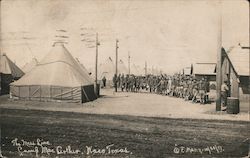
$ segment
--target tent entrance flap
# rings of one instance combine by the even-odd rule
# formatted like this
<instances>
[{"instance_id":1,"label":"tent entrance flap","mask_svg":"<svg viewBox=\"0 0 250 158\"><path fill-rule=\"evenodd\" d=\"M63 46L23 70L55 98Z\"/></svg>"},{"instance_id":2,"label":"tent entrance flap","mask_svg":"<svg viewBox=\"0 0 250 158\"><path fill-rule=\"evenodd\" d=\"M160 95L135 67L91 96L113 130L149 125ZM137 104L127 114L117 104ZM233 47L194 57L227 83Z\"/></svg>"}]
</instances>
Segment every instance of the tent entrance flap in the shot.
<instances>
[{"instance_id":1,"label":"tent entrance flap","mask_svg":"<svg viewBox=\"0 0 250 158\"><path fill-rule=\"evenodd\" d=\"M81 90L82 96L81 94L82 98L82 103L95 100L96 98L97 100L97 97L94 90L94 85L88 85L86 86L82 86Z\"/></svg>"}]
</instances>

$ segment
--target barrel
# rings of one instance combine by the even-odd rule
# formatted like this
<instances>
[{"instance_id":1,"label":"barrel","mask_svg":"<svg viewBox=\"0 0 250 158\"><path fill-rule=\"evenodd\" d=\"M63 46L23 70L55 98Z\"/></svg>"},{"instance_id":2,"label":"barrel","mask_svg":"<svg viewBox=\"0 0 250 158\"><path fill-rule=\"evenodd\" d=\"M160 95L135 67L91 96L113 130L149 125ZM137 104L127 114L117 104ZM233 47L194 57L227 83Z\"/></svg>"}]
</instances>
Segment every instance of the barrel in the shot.
<instances>
[{"instance_id":1,"label":"barrel","mask_svg":"<svg viewBox=\"0 0 250 158\"><path fill-rule=\"evenodd\" d=\"M231 97L227 97L227 113L230 114L238 114L240 111L239 103L239 99L237 98Z\"/></svg>"}]
</instances>

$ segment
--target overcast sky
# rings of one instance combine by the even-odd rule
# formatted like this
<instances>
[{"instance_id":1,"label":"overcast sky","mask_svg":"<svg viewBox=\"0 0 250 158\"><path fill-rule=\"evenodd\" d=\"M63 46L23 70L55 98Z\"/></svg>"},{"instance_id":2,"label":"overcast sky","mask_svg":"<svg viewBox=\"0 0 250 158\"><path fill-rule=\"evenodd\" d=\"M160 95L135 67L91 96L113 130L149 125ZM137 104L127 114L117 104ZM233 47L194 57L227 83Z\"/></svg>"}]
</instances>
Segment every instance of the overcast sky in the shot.
<instances>
[{"instance_id":1,"label":"overcast sky","mask_svg":"<svg viewBox=\"0 0 250 158\"><path fill-rule=\"evenodd\" d=\"M119 58L127 63L128 52L130 52L131 58L131 62L143 67L146 60L150 69L152 66L160 68L165 72L170 73L176 72L192 63L201 62L216 62L216 54L218 49L220 33L220 17L222 14L222 45L228 48L241 42L244 45L249 45L249 5L247 0L225 0L220 2L215 0L193 0L187 1L175 0L161 0L157 1L149 0L105 0L52 0L2 0L1 18L2 36L2 52L4 52L21 67L35 56L39 61L48 53L51 48L56 35L64 35L69 36L66 46L75 58L76 57L88 68L94 67L95 48L90 48L93 44L80 41L87 38L79 34L91 33L92 34L98 32L101 43L99 50L99 62L106 60L109 56L115 60L115 39L119 39ZM58 29L66 29L67 33L57 32ZM94 40L96 36L89 36L88 40Z\"/></svg>"}]
</instances>

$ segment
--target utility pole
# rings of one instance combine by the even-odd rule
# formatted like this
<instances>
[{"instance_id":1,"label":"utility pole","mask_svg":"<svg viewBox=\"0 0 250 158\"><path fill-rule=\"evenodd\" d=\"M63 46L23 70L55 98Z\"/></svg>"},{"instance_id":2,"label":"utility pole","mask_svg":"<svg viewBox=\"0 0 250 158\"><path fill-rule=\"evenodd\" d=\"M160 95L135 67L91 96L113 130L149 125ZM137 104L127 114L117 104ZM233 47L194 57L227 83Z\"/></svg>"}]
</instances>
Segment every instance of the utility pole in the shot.
<instances>
[{"instance_id":1,"label":"utility pole","mask_svg":"<svg viewBox=\"0 0 250 158\"><path fill-rule=\"evenodd\" d=\"M96 96L98 97L98 85L97 87L98 81L98 75L97 77L98 73L98 47L100 44L98 38L98 33L96 33L96 50L95 65L95 86L94 84L95 87L94 88Z\"/></svg>"},{"instance_id":2,"label":"utility pole","mask_svg":"<svg viewBox=\"0 0 250 158\"><path fill-rule=\"evenodd\" d=\"M218 37L217 54L217 61L216 78L216 111L221 111L221 93L222 77L222 10L221 12L222 6L222 2L219 3L220 7L218 8L219 10L219 17L218 22L219 26L218 33Z\"/></svg>"},{"instance_id":3,"label":"utility pole","mask_svg":"<svg viewBox=\"0 0 250 158\"><path fill-rule=\"evenodd\" d=\"M115 92L117 92L117 80L116 82L118 75L117 77L118 73L118 50L119 46L118 48L118 42L119 42L117 38L116 41L116 63L115 67L116 65L115 70L115 77L116 75L115 82Z\"/></svg>"},{"instance_id":4,"label":"utility pole","mask_svg":"<svg viewBox=\"0 0 250 158\"><path fill-rule=\"evenodd\" d=\"M1 27L2 26L1 23L2 20L1 15L1 10L2 12L1 4L1 0L0 1L0 87L1 85L1 60L2 56L1 58L2 54L2 33L1 30L2 32ZM0 122L0 158L2 158L3 157L2 152L2 147L1 149L2 144L1 139L1 130L2 126ZM0 93L1 95L1 91L0 89ZM1 114L1 110L0 108L0 112ZM1 90L1 86L0 88Z\"/></svg>"},{"instance_id":5,"label":"utility pole","mask_svg":"<svg viewBox=\"0 0 250 158\"><path fill-rule=\"evenodd\" d=\"M131 56L130 58L130 52L128 52L128 73L130 76L130 60Z\"/></svg>"},{"instance_id":6,"label":"utility pole","mask_svg":"<svg viewBox=\"0 0 250 158\"><path fill-rule=\"evenodd\" d=\"M145 60L145 77L147 74L147 62Z\"/></svg>"}]
</instances>

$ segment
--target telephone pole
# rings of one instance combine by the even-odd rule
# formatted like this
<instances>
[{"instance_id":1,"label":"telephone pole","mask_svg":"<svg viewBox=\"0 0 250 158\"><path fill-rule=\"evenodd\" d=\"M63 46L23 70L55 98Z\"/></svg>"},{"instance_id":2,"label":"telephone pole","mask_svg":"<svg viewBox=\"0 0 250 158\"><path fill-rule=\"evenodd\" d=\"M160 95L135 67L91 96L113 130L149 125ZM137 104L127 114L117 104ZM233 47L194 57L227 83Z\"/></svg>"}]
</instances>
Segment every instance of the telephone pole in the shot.
<instances>
[{"instance_id":1,"label":"telephone pole","mask_svg":"<svg viewBox=\"0 0 250 158\"><path fill-rule=\"evenodd\" d=\"M130 52L128 52L128 73L130 76L130 60L131 56L130 58Z\"/></svg>"},{"instance_id":2,"label":"telephone pole","mask_svg":"<svg viewBox=\"0 0 250 158\"><path fill-rule=\"evenodd\" d=\"M1 59L2 51L1 53L2 49L2 38L1 25L2 27L1 23L2 19L1 18L1 10L2 12L1 4L1 0L0 1L0 87L1 85ZM2 152L1 145L2 147L1 136L1 127L2 127L0 122L0 158L2 158L3 157ZM1 95L1 91L0 89L0 93Z\"/></svg>"},{"instance_id":3,"label":"telephone pole","mask_svg":"<svg viewBox=\"0 0 250 158\"><path fill-rule=\"evenodd\" d=\"M95 87L94 88L96 96L98 97L98 85L97 87L98 79L98 75L97 77L98 71L98 47L100 44L98 40L98 33L96 33L96 50L95 65L95 86L94 84Z\"/></svg>"},{"instance_id":4,"label":"telephone pole","mask_svg":"<svg viewBox=\"0 0 250 158\"><path fill-rule=\"evenodd\" d=\"M147 62L145 60L145 77L147 74Z\"/></svg>"},{"instance_id":5,"label":"telephone pole","mask_svg":"<svg viewBox=\"0 0 250 158\"><path fill-rule=\"evenodd\" d=\"M118 75L117 77L118 73L118 50L119 46L118 48L118 42L119 42L117 38L116 40L116 59L115 72L115 77L116 75L115 82L115 92L117 92L117 79Z\"/></svg>"},{"instance_id":6,"label":"telephone pole","mask_svg":"<svg viewBox=\"0 0 250 158\"><path fill-rule=\"evenodd\" d=\"M222 11L221 13L222 6L222 2L219 2L220 7L219 8L220 12L219 10L219 17L218 21L219 25L218 34L218 39L217 43L218 41L217 50L217 61L216 78L216 111L221 111L221 93L222 77Z\"/></svg>"}]
</instances>

